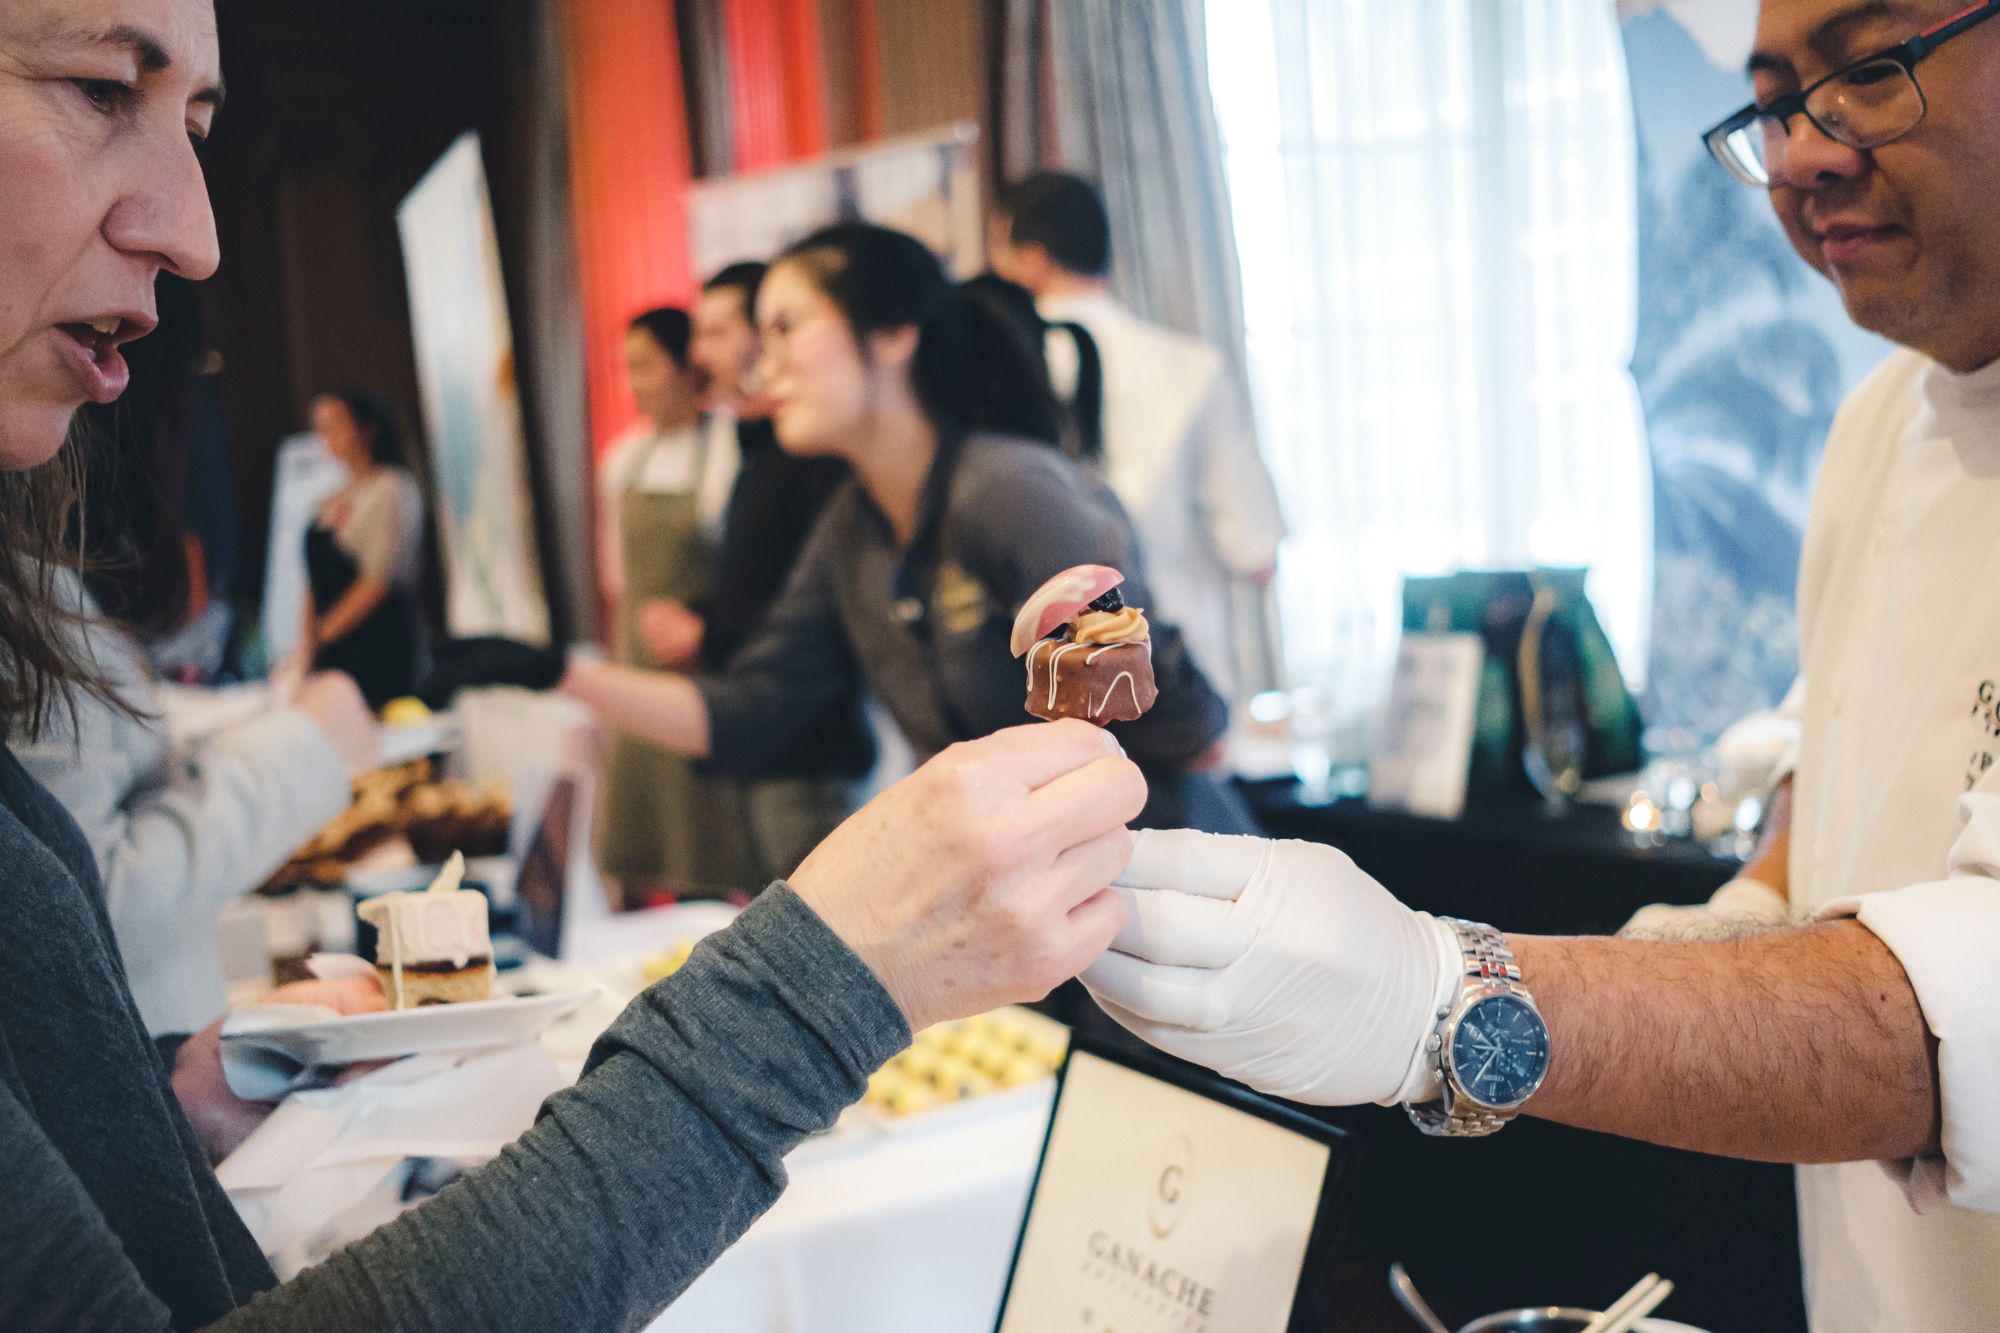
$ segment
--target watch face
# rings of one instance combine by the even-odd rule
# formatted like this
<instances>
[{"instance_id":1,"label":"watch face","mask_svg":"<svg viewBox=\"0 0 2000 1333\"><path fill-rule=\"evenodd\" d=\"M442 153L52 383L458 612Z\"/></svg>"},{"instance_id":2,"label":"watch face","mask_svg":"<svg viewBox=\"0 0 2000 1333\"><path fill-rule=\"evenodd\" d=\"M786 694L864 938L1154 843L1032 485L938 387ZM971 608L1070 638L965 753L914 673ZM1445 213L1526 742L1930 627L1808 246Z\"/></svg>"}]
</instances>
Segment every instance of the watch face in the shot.
<instances>
[{"instance_id":1,"label":"watch face","mask_svg":"<svg viewBox=\"0 0 2000 1333\"><path fill-rule=\"evenodd\" d=\"M1500 1110L1519 1106L1539 1088L1548 1066L1548 1034L1542 1018L1528 1003L1515 996L1502 994L1479 999L1460 1017L1451 1041L1451 1066L1461 1089L1477 1102Z\"/></svg>"}]
</instances>

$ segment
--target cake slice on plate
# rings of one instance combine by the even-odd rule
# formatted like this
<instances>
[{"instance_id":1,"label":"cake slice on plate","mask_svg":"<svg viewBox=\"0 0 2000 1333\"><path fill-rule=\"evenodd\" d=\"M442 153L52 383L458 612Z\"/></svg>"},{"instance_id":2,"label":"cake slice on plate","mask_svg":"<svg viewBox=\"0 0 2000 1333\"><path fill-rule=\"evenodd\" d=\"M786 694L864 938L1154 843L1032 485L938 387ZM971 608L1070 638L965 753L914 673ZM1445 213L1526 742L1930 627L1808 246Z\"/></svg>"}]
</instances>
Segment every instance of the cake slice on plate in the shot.
<instances>
[{"instance_id":1,"label":"cake slice on plate","mask_svg":"<svg viewBox=\"0 0 2000 1333\"><path fill-rule=\"evenodd\" d=\"M357 914L377 930L377 974L391 1009L491 999L494 969L488 922L488 901L482 893L461 888L465 858L456 852L426 891L386 893L358 904Z\"/></svg>"}]
</instances>

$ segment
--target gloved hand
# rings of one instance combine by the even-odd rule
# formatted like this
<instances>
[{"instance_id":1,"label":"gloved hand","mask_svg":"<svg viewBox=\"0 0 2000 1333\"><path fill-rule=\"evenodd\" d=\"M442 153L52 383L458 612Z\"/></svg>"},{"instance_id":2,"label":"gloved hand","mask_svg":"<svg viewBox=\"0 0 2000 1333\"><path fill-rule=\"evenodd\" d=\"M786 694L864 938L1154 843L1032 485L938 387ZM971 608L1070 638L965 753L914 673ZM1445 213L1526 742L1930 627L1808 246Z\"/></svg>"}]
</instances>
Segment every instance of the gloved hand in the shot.
<instances>
[{"instance_id":1,"label":"gloved hand","mask_svg":"<svg viewBox=\"0 0 2000 1333\"><path fill-rule=\"evenodd\" d=\"M1341 853L1324 845L1182 831L1142 831L1118 891L1129 898L1127 921L1106 953L1082 977L1108 1015L1154 1046L1277 1097L1321 1106L1430 1099L1438 1078L1422 1047L1435 1026L1436 1011L1456 993L1463 958L1455 933L1440 920L1404 907Z\"/></svg>"},{"instance_id":2,"label":"gloved hand","mask_svg":"<svg viewBox=\"0 0 2000 1333\"><path fill-rule=\"evenodd\" d=\"M567 668L567 652L561 648L545 648L500 637L454 639L437 648L434 668L416 692L428 707L440 710L448 707L459 690L492 686L512 686L539 691L553 690L561 681Z\"/></svg>"}]
</instances>

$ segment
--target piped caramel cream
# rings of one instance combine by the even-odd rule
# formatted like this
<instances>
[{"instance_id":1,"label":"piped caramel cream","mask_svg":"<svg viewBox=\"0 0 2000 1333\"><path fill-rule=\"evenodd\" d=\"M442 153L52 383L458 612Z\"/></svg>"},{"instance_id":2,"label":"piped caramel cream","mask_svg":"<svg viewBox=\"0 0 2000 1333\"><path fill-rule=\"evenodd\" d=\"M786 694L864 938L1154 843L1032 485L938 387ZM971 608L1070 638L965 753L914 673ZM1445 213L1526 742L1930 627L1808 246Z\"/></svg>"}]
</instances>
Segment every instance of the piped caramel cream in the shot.
<instances>
[{"instance_id":1,"label":"piped caramel cream","mask_svg":"<svg viewBox=\"0 0 2000 1333\"><path fill-rule=\"evenodd\" d=\"M1135 607L1127 606L1113 612L1085 611L1074 622L1071 641L1078 644L1091 645L1109 645L1150 642L1150 629L1143 612Z\"/></svg>"}]
</instances>

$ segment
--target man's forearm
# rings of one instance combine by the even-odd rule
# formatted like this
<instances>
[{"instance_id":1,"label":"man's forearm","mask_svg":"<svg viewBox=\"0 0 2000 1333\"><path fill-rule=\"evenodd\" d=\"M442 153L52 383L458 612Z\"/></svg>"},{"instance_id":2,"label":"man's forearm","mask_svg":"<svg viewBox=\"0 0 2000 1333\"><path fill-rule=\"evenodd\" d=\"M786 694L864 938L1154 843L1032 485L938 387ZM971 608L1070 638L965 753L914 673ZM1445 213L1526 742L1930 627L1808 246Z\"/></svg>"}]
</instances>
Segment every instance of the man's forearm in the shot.
<instances>
[{"instance_id":1,"label":"man's forearm","mask_svg":"<svg viewBox=\"0 0 2000 1333\"><path fill-rule=\"evenodd\" d=\"M1592 938L1511 937L1524 977L1548 1020L1552 1057L1547 1083L1529 1105L1529 1113L1562 1123L1713 1154L1794 1163L1903 1158L1937 1151L1939 1133L1937 1050L1907 976L1891 951L1857 921L1840 921L1719 941L1661 942Z\"/></svg>"}]
</instances>

